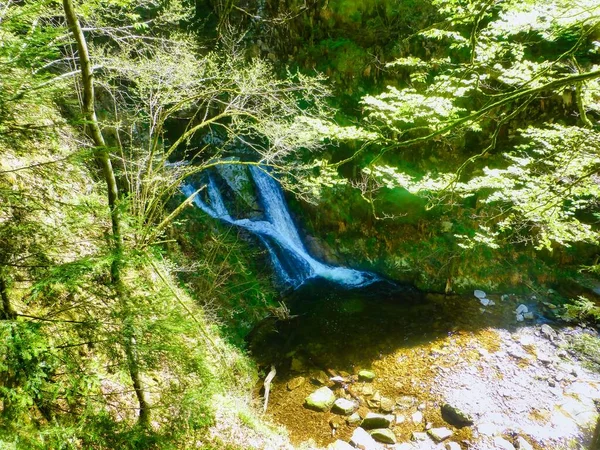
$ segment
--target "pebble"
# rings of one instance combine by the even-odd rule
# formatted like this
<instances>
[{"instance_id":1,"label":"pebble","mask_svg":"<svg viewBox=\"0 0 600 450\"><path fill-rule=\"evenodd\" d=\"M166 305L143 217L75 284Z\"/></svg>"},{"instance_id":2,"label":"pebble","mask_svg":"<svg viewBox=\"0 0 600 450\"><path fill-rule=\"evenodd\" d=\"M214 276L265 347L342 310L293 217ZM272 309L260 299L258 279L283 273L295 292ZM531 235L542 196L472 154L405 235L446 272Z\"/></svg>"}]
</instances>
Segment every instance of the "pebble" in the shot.
<instances>
[{"instance_id":1,"label":"pebble","mask_svg":"<svg viewBox=\"0 0 600 450\"><path fill-rule=\"evenodd\" d=\"M363 420L362 419L358 413L356 412L352 414L346 419L346 420L349 425L354 425L359 423Z\"/></svg>"},{"instance_id":2,"label":"pebble","mask_svg":"<svg viewBox=\"0 0 600 450\"><path fill-rule=\"evenodd\" d=\"M327 447L327 450L356 450L355 448L346 442L343 441L338 439Z\"/></svg>"},{"instance_id":3,"label":"pebble","mask_svg":"<svg viewBox=\"0 0 600 450\"><path fill-rule=\"evenodd\" d=\"M360 427L355 429L350 440L350 444L357 448L370 449L377 448L377 443L365 429Z\"/></svg>"},{"instance_id":4,"label":"pebble","mask_svg":"<svg viewBox=\"0 0 600 450\"><path fill-rule=\"evenodd\" d=\"M396 437L392 430L388 428L383 428L381 429L375 429L370 432L371 435L376 441L388 444L396 444Z\"/></svg>"},{"instance_id":5,"label":"pebble","mask_svg":"<svg viewBox=\"0 0 600 450\"><path fill-rule=\"evenodd\" d=\"M370 382L371 382L375 379L376 375L373 371L366 370L363 370L359 371L358 376L359 381Z\"/></svg>"},{"instance_id":6,"label":"pebble","mask_svg":"<svg viewBox=\"0 0 600 450\"><path fill-rule=\"evenodd\" d=\"M396 399L396 405L402 409L407 409L411 407L416 403L416 399L414 397L410 396L403 396Z\"/></svg>"},{"instance_id":7,"label":"pebble","mask_svg":"<svg viewBox=\"0 0 600 450\"><path fill-rule=\"evenodd\" d=\"M547 324L543 324L541 327L541 331L542 335L551 341L554 341L557 337L558 336L556 331L551 327Z\"/></svg>"},{"instance_id":8,"label":"pebble","mask_svg":"<svg viewBox=\"0 0 600 450\"><path fill-rule=\"evenodd\" d=\"M415 441L425 441L429 438L428 437L427 433L423 432L412 432L412 440Z\"/></svg>"},{"instance_id":9,"label":"pebble","mask_svg":"<svg viewBox=\"0 0 600 450\"><path fill-rule=\"evenodd\" d=\"M433 428L427 431L427 432L432 439L437 442L440 442L448 438L454 434L453 431L445 427L441 427L439 428Z\"/></svg>"},{"instance_id":10,"label":"pebble","mask_svg":"<svg viewBox=\"0 0 600 450\"><path fill-rule=\"evenodd\" d=\"M522 304L520 304L515 311L516 314L519 315L523 314L528 312L528 309L526 305Z\"/></svg>"},{"instance_id":11,"label":"pebble","mask_svg":"<svg viewBox=\"0 0 600 450\"><path fill-rule=\"evenodd\" d=\"M479 299L483 299L487 296L485 292L481 290L474 290L474 296Z\"/></svg>"},{"instance_id":12,"label":"pebble","mask_svg":"<svg viewBox=\"0 0 600 450\"><path fill-rule=\"evenodd\" d=\"M343 398L338 398L334 403L332 409L334 413L345 415L349 415L353 413L359 406L357 402Z\"/></svg>"},{"instance_id":13,"label":"pebble","mask_svg":"<svg viewBox=\"0 0 600 450\"><path fill-rule=\"evenodd\" d=\"M415 424L419 424L422 423L423 419L423 413L420 411L418 411L411 415L412 422Z\"/></svg>"},{"instance_id":14,"label":"pebble","mask_svg":"<svg viewBox=\"0 0 600 450\"><path fill-rule=\"evenodd\" d=\"M386 428L391 426L393 422L395 417L392 415L386 415L370 412L369 412L363 420L360 426L365 429L373 429Z\"/></svg>"}]
</instances>

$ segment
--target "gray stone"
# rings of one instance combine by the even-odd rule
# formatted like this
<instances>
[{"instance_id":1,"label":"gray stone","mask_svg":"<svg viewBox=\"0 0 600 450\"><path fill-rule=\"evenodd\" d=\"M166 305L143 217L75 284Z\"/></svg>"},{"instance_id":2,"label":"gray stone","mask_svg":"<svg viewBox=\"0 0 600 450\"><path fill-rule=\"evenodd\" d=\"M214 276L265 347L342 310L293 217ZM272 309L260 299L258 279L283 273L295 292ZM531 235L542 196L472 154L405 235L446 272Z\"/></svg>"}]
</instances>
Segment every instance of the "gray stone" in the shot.
<instances>
[{"instance_id":1,"label":"gray stone","mask_svg":"<svg viewBox=\"0 0 600 450\"><path fill-rule=\"evenodd\" d=\"M554 341L557 337L557 332L551 327L547 324L543 324L541 327L541 332L543 336L544 336L551 341Z\"/></svg>"},{"instance_id":2,"label":"gray stone","mask_svg":"<svg viewBox=\"0 0 600 450\"><path fill-rule=\"evenodd\" d=\"M518 436L517 438L517 442L516 442L518 450L534 450L532 445L523 438L524 437Z\"/></svg>"},{"instance_id":3,"label":"gray stone","mask_svg":"<svg viewBox=\"0 0 600 450\"><path fill-rule=\"evenodd\" d=\"M376 449L379 447L377 443L371 436L367 431L360 427L355 429L350 440L350 444L357 448L361 450L371 450Z\"/></svg>"},{"instance_id":4,"label":"gray stone","mask_svg":"<svg viewBox=\"0 0 600 450\"><path fill-rule=\"evenodd\" d=\"M413 413L411 418L413 423L416 425L422 423L423 419L423 415L421 411L416 411L418 412Z\"/></svg>"},{"instance_id":5,"label":"gray stone","mask_svg":"<svg viewBox=\"0 0 600 450\"><path fill-rule=\"evenodd\" d=\"M396 444L396 437L394 433L388 428L382 428L380 429L375 429L370 432L371 435L376 441L388 444Z\"/></svg>"},{"instance_id":6,"label":"gray stone","mask_svg":"<svg viewBox=\"0 0 600 450\"><path fill-rule=\"evenodd\" d=\"M346 419L348 424L351 425L355 425L361 422L362 420L362 419L358 413L356 412L352 414Z\"/></svg>"},{"instance_id":7,"label":"gray stone","mask_svg":"<svg viewBox=\"0 0 600 450\"><path fill-rule=\"evenodd\" d=\"M494 437L494 444L496 449L501 450L515 450L515 448L510 442L505 439L500 437L496 437L495 439Z\"/></svg>"},{"instance_id":8,"label":"gray stone","mask_svg":"<svg viewBox=\"0 0 600 450\"><path fill-rule=\"evenodd\" d=\"M338 439L327 447L327 450L355 450L355 448L348 443L345 442Z\"/></svg>"},{"instance_id":9,"label":"gray stone","mask_svg":"<svg viewBox=\"0 0 600 450\"><path fill-rule=\"evenodd\" d=\"M474 296L479 299L483 299L486 298L486 293L484 291L480 290L475 290L474 292Z\"/></svg>"},{"instance_id":10,"label":"gray stone","mask_svg":"<svg viewBox=\"0 0 600 450\"><path fill-rule=\"evenodd\" d=\"M441 408L441 414L443 419L450 424L460 428L466 426L470 426L474 424L473 418L468 414L462 411L458 408L447 403L444 403Z\"/></svg>"},{"instance_id":11,"label":"gray stone","mask_svg":"<svg viewBox=\"0 0 600 450\"><path fill-rule=\"evenodd\" d=\"M370 429L385 428L390 427L394 420L394 415L386 415L369 412L363 420L361 427L366 429Z\"/></svg>"},{"instance_id":12,"label":"gray stone","mask_svg":"<svg viewBox=\"0 0 600 450\"><path fill-rule=\"evenodd\" d=\"M358 374L359 381L371 382L375 379L376 375L374 372L367 370L360 370Z\"/></svg>"},{"instance_id":13,"label":"gray stone","mask_svg":"<svg viewBox=\"0 0 600 450\"><path fill-rule=\"evenodd\" d=\"M428 440L428 436L427 433L423 432L412 432L412 440L415 441L419 442L420 441L424 441Z\"/></svg>"},{"instance_id":14,"label":"gray stone","mask_svg":"<svg viewBox=\"0 0 600 450\"><path fill-rule=\"evenodd\" d=\"M291 379L287 384L287 389L291 391L295 390L296 389L301 386L305 382L305 378L301 376Z\"/></svg>"},{"instance_id":15,"label":"gray stone","mask_svg":"<svg viewBox=\"0 0 600 450\"><path fill-rule=\"evenodd\" d=\"M349 415L353 413L359 406L357 402L343 398L338 398L334 403L332 409L334 413L345 415Z\"/></svg>"},{"instance_id":16,"label":"gray stone","mask_svg":"<svg viewBox=\"0 0 600 450\"><path fill-rule=\"evenodd\" d=\"M439 428L432 428L429 430L427 432L432 439L437 442L440 442L448 438L454 434L453 431L445 427L441 427Z\"/></svg>"},{"instance_id":17,"label":"gray stone","mask_svg":"<svg viewBox=\"0 0 600 450\"><path fill-rule=\"evenodd\" d=\"M305 406L309 409L322 412L330 409L336 400L335 395L328 387L321 387L311 394L305 399Z\"/></svg>"},{"instance_id":18,"label":"gray stone","mask_svg":"<svg viewBox=\"0 0 600 450\"><path fill-rule=\"evenodd\" d=\"M526 305L522 304L521 304L516 308L515 313L515 314L520 315L520 314L524 314L528 312L528 309Z\"/></svg>"}]
</instances>

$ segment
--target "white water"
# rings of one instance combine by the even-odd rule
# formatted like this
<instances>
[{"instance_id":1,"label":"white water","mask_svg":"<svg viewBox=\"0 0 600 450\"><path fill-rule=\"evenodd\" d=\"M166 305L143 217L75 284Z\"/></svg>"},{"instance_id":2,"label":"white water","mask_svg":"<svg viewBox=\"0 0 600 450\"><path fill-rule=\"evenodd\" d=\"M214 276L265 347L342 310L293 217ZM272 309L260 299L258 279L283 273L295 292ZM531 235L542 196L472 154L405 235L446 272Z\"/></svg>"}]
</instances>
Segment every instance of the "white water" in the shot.
<instances>
[{"instance_id":1,"label":"white water","mask_svg":"<svg viewBox=\"0 0 600 450\"><path fill-rule=\"evenodd\" d=\"M367 285L377 280L376 275L342 267L335 267L319 262L310 255L303 244L296 227L291 217L280 186L265 170L259 167L251 166L250 171L255 184L261 206L264 211L264 220L234 219L227 209L214 179L210 175L207 187L208 203L204 202L198 194L194 199L194 203L205 212L213 217L248 230L259 236L269 252L274 268L280 279L286 284L296 288L309 278L322 277L348 287L357 287ZM190 183L181 187L182 192L189 198L196 190Z\"/></svg>"}]
</instances>

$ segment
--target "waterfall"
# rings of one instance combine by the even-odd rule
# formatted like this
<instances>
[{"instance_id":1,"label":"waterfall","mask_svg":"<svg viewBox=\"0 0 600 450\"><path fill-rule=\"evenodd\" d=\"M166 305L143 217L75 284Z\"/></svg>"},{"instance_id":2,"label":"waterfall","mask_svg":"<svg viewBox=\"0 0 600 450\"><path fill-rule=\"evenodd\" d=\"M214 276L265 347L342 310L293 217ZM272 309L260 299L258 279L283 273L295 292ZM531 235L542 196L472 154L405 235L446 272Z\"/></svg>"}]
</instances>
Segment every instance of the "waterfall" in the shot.
<instances>
[{"instance_id":1,"label":"waterfall","mask_svg":"<svg viewBox=\"0 0 600 450\"><path fill-rule=\"evenodd\" d=\"M249 170L254 182L259 202L264 212L262 219L234 219L228 210L213 175L208 175L207 194L204 199L197 195L194 199L194 204L211 216L233 225L246 229L258 236L269 252L274 269L281 282L294 288L298 287L309 278L322 277L347 287L358 287L370 284L379 279L374 274L347 268L331 266L318 261L309 254L290 215L282 190L278 183L265 169L252 165ZM189 197L197 190L190 184L186 184L181 187L182 192Z\"/></svg>"}]
</instances>

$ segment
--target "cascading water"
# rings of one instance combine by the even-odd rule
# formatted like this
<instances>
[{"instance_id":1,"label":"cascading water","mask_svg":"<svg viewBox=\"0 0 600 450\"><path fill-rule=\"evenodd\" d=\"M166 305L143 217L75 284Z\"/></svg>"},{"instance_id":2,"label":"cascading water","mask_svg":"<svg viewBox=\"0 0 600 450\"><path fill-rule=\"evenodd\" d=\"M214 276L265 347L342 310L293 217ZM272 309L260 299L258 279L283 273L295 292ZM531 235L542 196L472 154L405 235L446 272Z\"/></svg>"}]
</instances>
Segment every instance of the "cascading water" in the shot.
<instances>
[{"instance_id":1,"label":"cascading water","mask_svg":"<svg viewBox=\"0 0 600 450\"><path fill-rule=\"evenodd\" d=\"M270 254L275 271L284 284L296 288L309 278L321 277L347 287L362 287L377 281L378 277L371 273L340 267L335 267L319 262L308 253L300 237L297 229L291 217L281 189L276 180L263 168L252 166L249 169L255 184L261 206L264 212L264 218L260 220L236 219L232 217L226 206L221 193L213 176L208 176L206 202L198 194L194 199L194 203L205 212L213 217L248 230L257 235L265 245ZM181 189L186 196L191 196L196 190L191 184L185 184Z\"/></svg>"}]
</instances>

